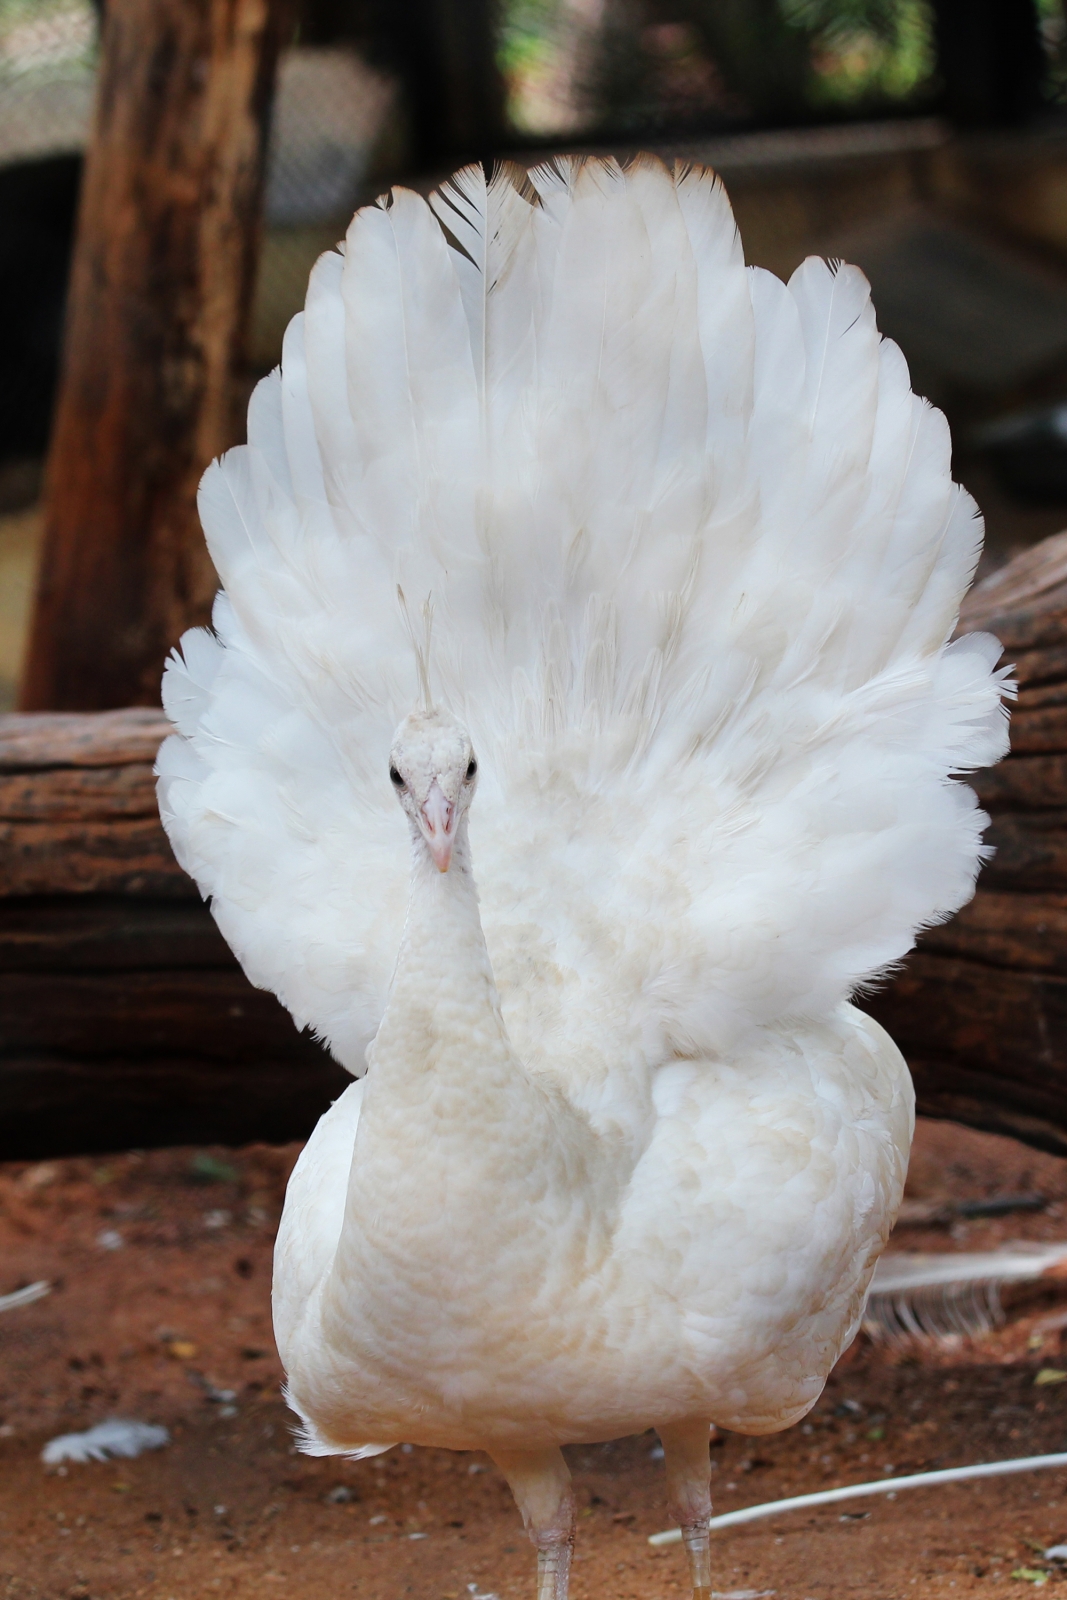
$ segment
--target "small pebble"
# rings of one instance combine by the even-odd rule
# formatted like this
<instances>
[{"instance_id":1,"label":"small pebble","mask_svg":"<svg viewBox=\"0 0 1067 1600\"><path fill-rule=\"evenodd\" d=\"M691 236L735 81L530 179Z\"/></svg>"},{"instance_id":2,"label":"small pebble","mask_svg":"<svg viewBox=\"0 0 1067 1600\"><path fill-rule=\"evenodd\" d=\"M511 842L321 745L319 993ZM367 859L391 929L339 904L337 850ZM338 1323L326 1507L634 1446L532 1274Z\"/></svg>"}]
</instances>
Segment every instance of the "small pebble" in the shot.
<instances>
[{"instance_id":1,"label":"small pebble","mask_svg":"<svg viewBox=\"0 0 1067 1600\"><path fill-rule=\"evenodd\" d=\"M22 1181L25 1186L32 1189L44 1188L52 1184L60 1176L58 1167L51 1163L44 1162L27 1169L23 1174Z\"/></svg>"},{"instance_id":2,"label":"small pebble","mask_svg":"<svg viewBox=\"0 0 1067 1600\"><path fill-rule=\"evenodd\" d=\"M198 1346L189 1340L175 1339L168 1342L166 1346L167 1354L174 1359L182 1361L194 1359L198 1353Z\"/></svg>"}]
</instances>

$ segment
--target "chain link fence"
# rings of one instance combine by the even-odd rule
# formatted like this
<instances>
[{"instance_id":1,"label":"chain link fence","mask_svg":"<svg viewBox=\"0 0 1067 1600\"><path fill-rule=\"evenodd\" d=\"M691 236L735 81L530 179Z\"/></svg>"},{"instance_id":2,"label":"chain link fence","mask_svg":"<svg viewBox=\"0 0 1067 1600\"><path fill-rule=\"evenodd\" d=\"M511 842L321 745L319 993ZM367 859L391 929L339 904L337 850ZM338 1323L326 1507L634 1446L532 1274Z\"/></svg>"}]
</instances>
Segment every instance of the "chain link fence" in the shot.
<instances>
[{"instance_id":1,"label":"chain link fence","mask_svg":"<svg viewBox=\"0 0 1067 1600\"><path fill-rule=\"evenodd\" d=\"M0 0L0 165L82 150L86 141L92 109L98 40L98 18L89 0Z\"/></svg>"}]
</instances>

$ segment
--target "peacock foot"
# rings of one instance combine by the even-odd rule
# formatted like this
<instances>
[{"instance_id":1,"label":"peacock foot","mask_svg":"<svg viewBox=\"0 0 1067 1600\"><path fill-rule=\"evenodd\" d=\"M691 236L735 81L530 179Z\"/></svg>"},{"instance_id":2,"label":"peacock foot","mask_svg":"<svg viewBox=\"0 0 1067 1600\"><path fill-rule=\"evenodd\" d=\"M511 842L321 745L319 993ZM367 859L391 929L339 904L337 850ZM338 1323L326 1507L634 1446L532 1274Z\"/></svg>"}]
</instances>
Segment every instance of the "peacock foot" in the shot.
<instances>
[{"instance_id":1,"label":"peacock foot","mask_svg":"<svg viewBox=\"0 0 1067 1600\"><path fill-rule=\"evenodd\" d=\"M570 1564L574 1538L557 1539L537 1549L537 1600L567 1600Z\"/></svg>"},{"instance_id":2,"label":"peacock foot","mask_svg":"<svg viewBox=\"0 0 1067 1600\"><path fill-rule=\"evenodd\" d=\"M692 1600L711 1600L710 1537L706 1519L699 1524L682 1527L683 1541L687 1553L692 1591Z\"/></svg>"}]
</instances>

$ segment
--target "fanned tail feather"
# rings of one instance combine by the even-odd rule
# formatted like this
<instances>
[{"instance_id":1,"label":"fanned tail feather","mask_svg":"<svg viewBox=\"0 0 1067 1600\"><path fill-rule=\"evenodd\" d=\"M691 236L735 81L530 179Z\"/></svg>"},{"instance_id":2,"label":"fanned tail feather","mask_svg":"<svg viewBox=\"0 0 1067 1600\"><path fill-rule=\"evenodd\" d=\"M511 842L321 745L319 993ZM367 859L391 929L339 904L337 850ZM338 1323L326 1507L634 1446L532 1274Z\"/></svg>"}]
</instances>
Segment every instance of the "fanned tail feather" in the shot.
<instances>
[{"instance_id":1,"label":"fanned tail feather","mask_svg":"<svg viewBox=\"0 0 1067 1600\"><path fill-rule=\"evenodd\" d=\"M171 838L253 981L270 988L357 1073L378 1023L403 916L407 853L385 770L391 732L417 696L414 656L395 592L434 603L434 690L469 723L483 774L473 825L486 932L513 1041L526 1059L639 1054L650 1071L676 1050L716 1055L748 1030L829 1009L906 953L918 928L949 915L972 893L985 821L969 790L949 778L995 761L1007 745L995 640L948 642L981 545L981 519L951 478L945 421L912 393L901 352L878 336L866 282L856 269L809 260L787 284L745 267L728 201L712 173L644 158L630 165L561 159L530 171L464 169L427 202L401 189L354 217L343 250L319 261L275 372L255 390L247 443L207 471L199 505L223 587L212 636L188 635L168 669L164 699L177 731L160 754L160 803Z\"/></svg>"}]
</instances>

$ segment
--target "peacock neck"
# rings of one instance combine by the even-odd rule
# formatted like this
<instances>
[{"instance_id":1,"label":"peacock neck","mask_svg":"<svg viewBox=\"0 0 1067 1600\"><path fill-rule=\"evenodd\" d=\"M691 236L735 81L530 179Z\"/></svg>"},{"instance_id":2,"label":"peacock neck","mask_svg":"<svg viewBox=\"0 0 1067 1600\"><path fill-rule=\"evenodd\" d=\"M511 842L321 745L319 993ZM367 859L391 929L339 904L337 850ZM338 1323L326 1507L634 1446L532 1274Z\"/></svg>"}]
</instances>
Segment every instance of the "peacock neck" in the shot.
<instances>
[{"instance_id":1,"label":"peacock neck","mask_svg":"<svg viewBox=\"0 0 1067 1600\"><path fill-rule=\"evenodd\" d=\"M496 985L482 929L471 859L466 815L459 822L449 871L440 873L420 835L413 838L409 905L394 977L380 1029L370 1053L372 1064L389 1065L390 1070L420 1071L439 1066L453 1047L465 1048L468 1057L472 1038L496 1047L489 1052L494 1056L507 1041Z\"/></svg>"},{"instance_id":2,"label":"peacock neck","mask_svg":"<svg viewBox=\"0 0 1067 1600\"><path fill-rule=\"evenodd\" d=\"M548 1271L546 1259L515 1248L516 1218L539 1218L536 1250L595 1253L606 1241L628 1171L617 1171L587 1121L569 1102L561 1085L523 1064L509 1042L480 919L465 821L461 820L448 873L440 873L419 839L414 846L408 912L394 978L378 1033L368 1052L369 1068L348 1184L347 1213L354 1225L342 1232L335 1264L339 1282L382 1283L382 1303L389 1303L402 1277L414 1294L432 1294L435 1318L441 1319L444 1288L484 1276L478 1292L515 1301ZM395 1219L403 1216L403 1248L398 1248Z\"/></svg>"}]
</instances>

